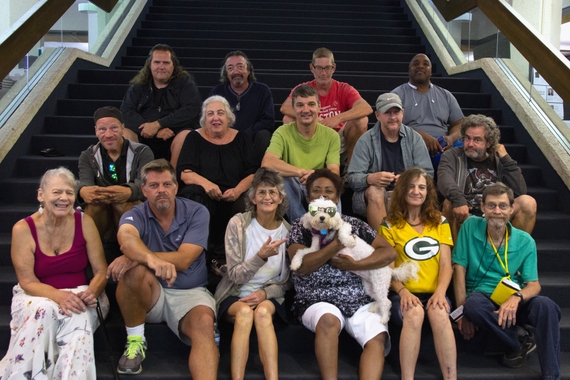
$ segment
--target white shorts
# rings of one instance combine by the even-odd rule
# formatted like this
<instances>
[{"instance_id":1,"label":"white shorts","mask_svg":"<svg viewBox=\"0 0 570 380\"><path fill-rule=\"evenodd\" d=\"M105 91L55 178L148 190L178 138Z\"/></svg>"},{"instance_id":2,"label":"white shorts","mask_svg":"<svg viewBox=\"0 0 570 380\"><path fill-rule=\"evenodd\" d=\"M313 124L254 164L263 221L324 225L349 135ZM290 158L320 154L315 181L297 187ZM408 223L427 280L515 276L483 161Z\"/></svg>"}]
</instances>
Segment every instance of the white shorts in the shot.
<instances>
[{"instance_id":1,"label":"white shorts","mask_svg":"<svg viewBox=\"0 0 570 380\"><path fill-rule=\"evenodd\" d=\"M390 338L388 330L388 326L380 322L380 316L376 313L371 313L368 310L372 303L363 306L356 311L352 317L348 318L344 317L339 309L334 305L324 302L320 302L310 306L305 312L302 317L302 322L304 326L313 332L316 332L316 327L318 322L323 315L328 313L337 317L341 324L341 330L346 327L346 330L363 348L368 341L381 333L386 332L387 337L384 349L385 357L390 351L391 347Z\"/></svg>"},{"instance_id":2,"label":"white shorts","mask_svg":"<svg viewBox=\"0 0 570 380\"><path fill-rule=\"evenodd\" d=\"M192 345L190 339L179 331L179 321L192 309L197 306L206 306L213 310L215 318L216 312L215 300L209 291L205 288L200 287L191 289L177 289L163 288L161 285L161 290L158 301L147 314L146 318L146 322L151 323L155 323L166 322L171 331L175 333L181 341L188 345Z\"/></svg>"}]
</instances>

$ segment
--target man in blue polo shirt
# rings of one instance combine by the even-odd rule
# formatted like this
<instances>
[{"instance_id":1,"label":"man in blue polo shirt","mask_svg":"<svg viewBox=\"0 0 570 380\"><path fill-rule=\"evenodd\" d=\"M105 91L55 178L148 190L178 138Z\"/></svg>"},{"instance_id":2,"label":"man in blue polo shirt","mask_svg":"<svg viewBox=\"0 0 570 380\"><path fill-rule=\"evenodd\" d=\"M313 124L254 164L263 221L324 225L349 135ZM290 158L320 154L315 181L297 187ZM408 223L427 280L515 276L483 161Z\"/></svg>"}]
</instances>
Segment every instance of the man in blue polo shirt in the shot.
<instances>
[{"instance_id":1,"label":"man in blue polo shirt","mask_svg":"<svg viewBox=\"0 0 570 380\"><path fill-rule=\"evenodd\" d=\"M166 322L170 329L186 344L192 344L189 360L189 367L192 378L217 379L218 353L214 338L215 301L207 289L207 271L205 261L205 252L208 236L209 214L205 207L193 201L176 197L177 185L175 170L165 159L151 161L141 169L142 191L148 200L123 215L118 232L118 240L124 255L113 261L109 266L107 277L119 281L116 296L125 322L127 333L126 349L118 364L118 372L125 374L139 374L142 370L141 362L145 359L147 345L144 333L145 322L155 323Z\"/></svg>"}]
</instances>

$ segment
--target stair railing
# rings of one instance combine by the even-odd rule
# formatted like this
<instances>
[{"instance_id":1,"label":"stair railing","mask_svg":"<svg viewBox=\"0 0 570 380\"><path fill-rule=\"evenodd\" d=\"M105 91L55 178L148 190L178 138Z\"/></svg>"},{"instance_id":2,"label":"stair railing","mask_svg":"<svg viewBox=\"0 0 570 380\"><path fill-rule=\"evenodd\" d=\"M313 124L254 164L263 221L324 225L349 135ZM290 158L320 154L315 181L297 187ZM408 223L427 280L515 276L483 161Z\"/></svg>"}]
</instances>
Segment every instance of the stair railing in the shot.
<instances>
[{"instance_id":1,"label":"stair railing","mask_svg":"<svg viewBox=\"0 0 570 380\"><path fill-rule=\"evenodd\" d=\"M443 66L449 75L463 73L479 69L483 70L533 139L569 189L570 187L570 129L529 81L530 72L522 73L511 59L498 58L501 50L510 52L509 42L516 48L536 71L558 94L566 104L570 104L570 62L549 43L543 41L538 32L508 4L503 0L432 0L433 5L426 0L406 0L407 4ZM468 46L472 43L470 39L457 41L457 36L453 36L447 28L454 29L453 25L446 26L442 22L456 19L469 21L478 12L483 13L498 31L488 43L492 54L487 55L495 58L476 58L477 49L486 50L480 46ZM460 45L467 45L467 52L462 52ZM437 6L437 11L432 6Z\"/></svg>"},{"instance_id":2,"label":"stair railing","mask_svg":"<svg viewBox=\"0 0 570 380\"><path fill-rule=\"evenodd\" d=\"M78 59L88 61L106 67L110 66L146 4L147 0L93 0L92 2L106 11L112 9L114 4L118 4L111 18L99 36L92 49L93 54L74 48L46 48L33 64L28 68L28 80L20 79L0 101L0 163L4 159L47 99L73 64ZM13 57L14 53L10 49L2 50L14 41L13 34L20 36L27 30L22 25L28 25L47 9L60 16L54 16L46 23L48 30L54 23L69 7L68 0L44 0L38 2L35 7L28 12L7 32L0 36L0 50L4 52L3 57L19 62L23 56ZM45 30L40 34L34 30L32 33L37 37L32 44L36 44L45 34ZM24 56L29 52L30 48L17 50L25 51ZM9 64L9 72L16 64Z\"/></svg>"}]
</instances>

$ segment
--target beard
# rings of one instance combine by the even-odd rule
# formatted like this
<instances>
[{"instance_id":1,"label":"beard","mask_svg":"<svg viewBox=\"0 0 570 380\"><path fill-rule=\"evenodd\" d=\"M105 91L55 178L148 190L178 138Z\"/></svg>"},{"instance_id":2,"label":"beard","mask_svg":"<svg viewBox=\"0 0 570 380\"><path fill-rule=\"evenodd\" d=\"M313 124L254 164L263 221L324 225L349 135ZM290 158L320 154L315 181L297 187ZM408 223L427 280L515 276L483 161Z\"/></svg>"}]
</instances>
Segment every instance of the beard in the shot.
<instances>
[{"instance_id":1,"label":"beard","mask_svg":"<svg viewBox=\"0 0 570 380\"><path fill-rule=\"evenodd\" d=\"M489 227L493 229L497 229L497 230L505 228L508 222L507 220L503 218L491 217L487 217L487 222Z\"/></svg>"},{"instance_id":2,"label":"beard","mask_svg":"<svg viewBox=\"0 0 570 380\"><path fill-rule=\"evenodd\" d=\"M243 84L245 80L244 76L241 74L237 74L233 76L232 75L231 81L233 85L239 86Z\"/></svg>"}]
</instances>

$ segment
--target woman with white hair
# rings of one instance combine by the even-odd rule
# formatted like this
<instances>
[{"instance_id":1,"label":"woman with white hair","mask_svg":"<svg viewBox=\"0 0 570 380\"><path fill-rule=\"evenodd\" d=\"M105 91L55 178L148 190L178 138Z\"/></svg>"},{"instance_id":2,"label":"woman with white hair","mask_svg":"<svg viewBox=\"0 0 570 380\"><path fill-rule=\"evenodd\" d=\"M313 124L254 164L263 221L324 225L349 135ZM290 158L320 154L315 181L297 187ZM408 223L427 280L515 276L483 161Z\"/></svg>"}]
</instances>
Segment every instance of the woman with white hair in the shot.
<instances>
[{"instance_id":1,"label":"woman with white hair","mask_svg":"<svg viewBox=\"0 0 570 380\"><path fill-rule=\"evenodd\" d=\"M98 231L91 217L74 208L76 180L68 169L61 167L46 171L41 180L37 198L41 205L38 211L15 224L12 234L11 257L19 283L14 287L11 309L11 338L7 354L0 363L0 379L40 378L47 379L97 379L93 349L93 333L98 324L96 308L99 300L104 315L108 312L109 304L105 292L107 265ZM85 271L89 264L92 270L93 277L89 282Z\"/></svg>"},{"instance_id":2,"label":"woman with white hair","mask_svg":"<svg viewBox=\"0 0 570 380\"><path fill-rule=\"evenodd\" d=\"M201 128L190 134L185 139L177 165L177 175L180 186L179 195L196 201L207 207L210 213L210 234L209 239L208 260L216 259L223 262L225 258L223 247L225 228L230 218L237 213L245 211L245 193L250 187L254 174L258 167L255 163L251 142L247 135L231 127L235 122L235 116L226 99L220 96L212 96L204 101L200 121Z\"/></svg>"}]
</instances>

